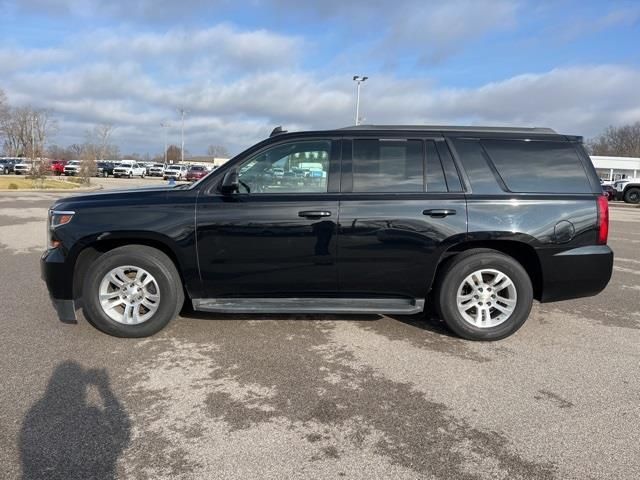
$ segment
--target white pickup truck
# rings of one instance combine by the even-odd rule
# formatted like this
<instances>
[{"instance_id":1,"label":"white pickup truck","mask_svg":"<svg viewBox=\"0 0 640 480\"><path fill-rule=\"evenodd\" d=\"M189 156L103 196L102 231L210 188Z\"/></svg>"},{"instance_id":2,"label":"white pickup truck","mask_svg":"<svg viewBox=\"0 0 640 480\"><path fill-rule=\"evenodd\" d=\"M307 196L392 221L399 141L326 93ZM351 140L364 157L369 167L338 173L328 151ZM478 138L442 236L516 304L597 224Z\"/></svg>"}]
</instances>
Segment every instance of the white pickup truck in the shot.
<instances>
[{"instance_id":1,"label":"white pickup truck","mask_svg":"<svg viewBox=\"0 0 640 480\"><path fill-rule=\"evenodd\" d=\"M624 178L626 179L621 179L614 182L613 187L616 192L616 199L621 200L627 203L636 204L640 203L640 178Z\"/></svg>"},{"instance_id":2,"label":"white pickup truck","mask_svg":"<svg viewBox=\"0 0 640 480\"><path fill-rule=\"evenodd\" d=\"M113 176L116 178L122 177L126 177L130 178L134 176L139 176L142 178L144 178L146 174L146 168L144 165L133 162L122 162L113 169Z\"/></svg>"},{"instance_id":3,"label":"white pickup truck","mask_svg":"<svg viewBox=\"0 0 640 480\"><path fill-rule=\"evenodd\" d=\"M74 176L78 174L80 170L81 165L81 161L77 160L71 160L64 166L63 170L63 174L66 176Z\"/></svg>"}]
</instances>

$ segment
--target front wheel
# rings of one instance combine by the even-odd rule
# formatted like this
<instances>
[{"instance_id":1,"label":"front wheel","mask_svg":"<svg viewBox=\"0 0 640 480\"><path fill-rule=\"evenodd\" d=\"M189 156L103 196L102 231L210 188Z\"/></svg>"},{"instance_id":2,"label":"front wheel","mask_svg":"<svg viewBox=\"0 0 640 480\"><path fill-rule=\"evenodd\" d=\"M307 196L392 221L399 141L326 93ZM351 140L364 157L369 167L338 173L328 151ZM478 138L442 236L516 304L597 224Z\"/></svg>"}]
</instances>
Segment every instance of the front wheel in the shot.
<instances>
[{"instance_id":1,"label":"front wheel","mask_svg":"<svg viewBox=\"0 0 640 480\"><path fill-rule=\"evenodd\" d=\"M627 189L624 193L624 201L627 203L636 204L640 203L640 188L636 188L635 187Z\"/></svg>"},{"instance_id":2,"label":"front wheel","mask_svg":"<svg viewBox=\"0 0 640 480\"><path fill-rule=\"evenodd\" d=\"M183 289L177 269L169 257L159 250L141 245L129 245L112 250L99 257L91 267L83 291L84 315L90 323L100 330L113 336L134 338L150 336L161 330L174 318L178 315L184 301Z\"/></svg>"},{"instance_id":3,"label":"front wheel","mask_svg":"<svg viewBox=\"0 0 640 480\"><path fill-rule=\"evenodd\" d=\"M533 290L530 278L520 263L511 257L493 250L483 249L474 249L458 254L445 269L436 288L435 295L436 307L441 317L452 330L462 337L471 340L496 340L504 338L516 332L528 318L533 303Z\"/></svg>"}]
</instances>

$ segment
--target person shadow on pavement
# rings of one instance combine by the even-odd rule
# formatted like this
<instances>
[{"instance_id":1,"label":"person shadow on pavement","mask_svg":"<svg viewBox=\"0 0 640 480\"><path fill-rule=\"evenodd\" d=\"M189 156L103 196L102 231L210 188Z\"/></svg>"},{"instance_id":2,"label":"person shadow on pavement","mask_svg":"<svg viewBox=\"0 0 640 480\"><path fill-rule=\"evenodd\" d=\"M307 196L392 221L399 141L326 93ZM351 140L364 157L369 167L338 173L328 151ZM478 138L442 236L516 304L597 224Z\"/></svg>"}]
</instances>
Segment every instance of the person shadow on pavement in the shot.
<instances>
[{"instance_id":1,"label":"person shadow on pavement","mask_svg":"<svg viewBox=\"0 0 640 480\"><path fill-rule=\"evenodd\" d=\"M51 377L43 397L32 406L26 415L22 425L19 443L24 480L45 479L94 479L107 480L116 478L116 466L117 460L129 443L131 432L131 422L125 410L110 388L108 374L104 369L86 370L76 362L68 361L57 366ZM97 395L88 395L92 389Z\"/></svg>"}]
</instances>

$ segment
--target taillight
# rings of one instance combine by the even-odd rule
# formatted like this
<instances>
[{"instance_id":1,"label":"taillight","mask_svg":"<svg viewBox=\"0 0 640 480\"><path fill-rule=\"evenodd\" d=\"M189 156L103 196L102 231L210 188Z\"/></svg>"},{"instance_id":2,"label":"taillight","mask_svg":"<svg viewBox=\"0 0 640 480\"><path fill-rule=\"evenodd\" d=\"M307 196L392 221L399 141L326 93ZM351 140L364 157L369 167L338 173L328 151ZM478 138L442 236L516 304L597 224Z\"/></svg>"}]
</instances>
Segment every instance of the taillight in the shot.
<instances>
[{"instance_id":1,"label":"taillight","mask_svg":"<svg viewBox=\"0 0 640 480\"><path fill-rule=\"evenodd\" d=\"M607 196L603 195L598 197L597 203L598 207L598 244L604 245L607 243L609 227L609 208Z\"/></svg>"}]
</instances>

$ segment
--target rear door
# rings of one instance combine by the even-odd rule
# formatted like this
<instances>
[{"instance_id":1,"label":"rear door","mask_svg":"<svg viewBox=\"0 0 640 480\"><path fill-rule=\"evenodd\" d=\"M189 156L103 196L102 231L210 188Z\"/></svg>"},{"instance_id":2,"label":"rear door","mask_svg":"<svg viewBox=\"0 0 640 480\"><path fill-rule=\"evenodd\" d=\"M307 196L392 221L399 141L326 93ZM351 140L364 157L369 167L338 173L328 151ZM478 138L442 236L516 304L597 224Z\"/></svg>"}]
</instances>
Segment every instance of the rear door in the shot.
<instances>
[{"instance_id":1,"label":"rear door","mask_svg":"<svg viewBox=\"0 0 640 480\"><path fill-rule=\"evenodd\" d=\"M408 137L373 137L345 139L343 149L343 169L340 203L340 224L338 238L338 275L341 294L348 296L425 298L440 256L447 247L466 236L467 225L465 196L456 167L444 139L440 137Z\"/></svg>"}]
</instances>

